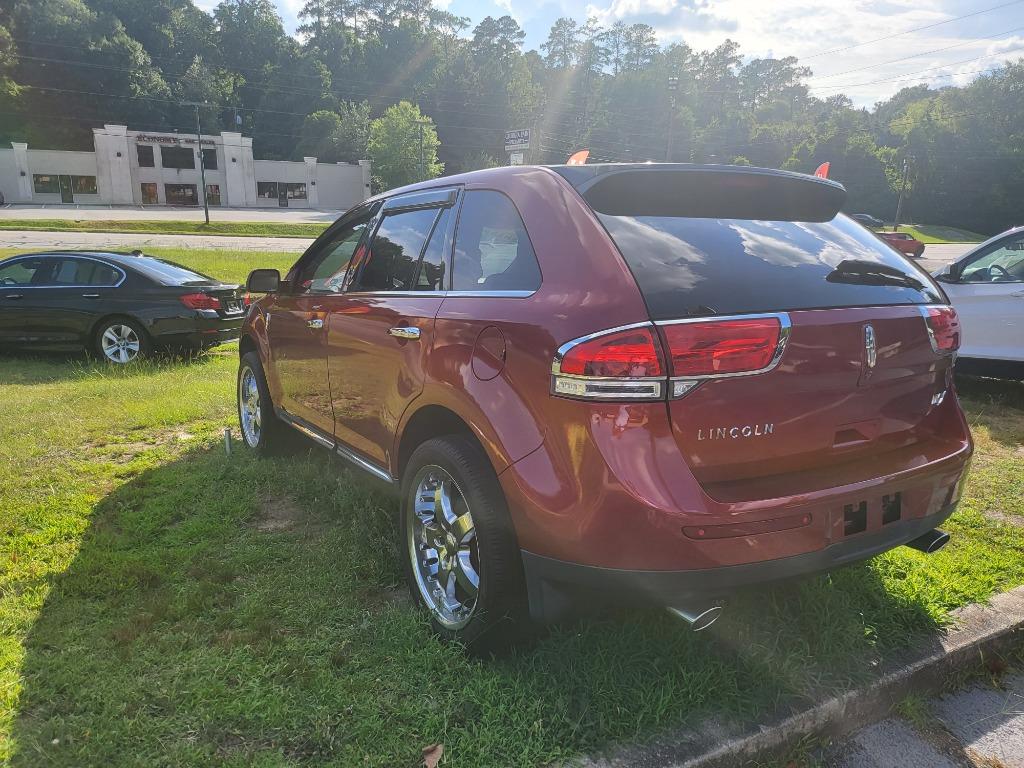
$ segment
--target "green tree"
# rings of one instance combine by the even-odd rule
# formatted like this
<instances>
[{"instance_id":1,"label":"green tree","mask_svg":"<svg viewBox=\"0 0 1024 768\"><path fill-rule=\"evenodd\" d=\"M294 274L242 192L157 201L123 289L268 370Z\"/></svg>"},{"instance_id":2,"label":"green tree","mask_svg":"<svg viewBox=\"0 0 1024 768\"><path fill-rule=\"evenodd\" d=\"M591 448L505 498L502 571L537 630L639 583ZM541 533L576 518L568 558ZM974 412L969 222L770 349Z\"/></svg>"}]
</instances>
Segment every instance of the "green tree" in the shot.
<instances>
[{"instance_id":1,"label":"green tree","mask_svg":"<svg viewBox=\"0 0 1024 768\"><path fill-rule=\"evenodd\" d=\"M388 189L440 176L445 168L436 155L440 143L433 122L421 113L419 107L405 100L387 108L381 116L370 123L367 153L372 163L374 176L380 189Z\"/></svg>"}]
</instances>

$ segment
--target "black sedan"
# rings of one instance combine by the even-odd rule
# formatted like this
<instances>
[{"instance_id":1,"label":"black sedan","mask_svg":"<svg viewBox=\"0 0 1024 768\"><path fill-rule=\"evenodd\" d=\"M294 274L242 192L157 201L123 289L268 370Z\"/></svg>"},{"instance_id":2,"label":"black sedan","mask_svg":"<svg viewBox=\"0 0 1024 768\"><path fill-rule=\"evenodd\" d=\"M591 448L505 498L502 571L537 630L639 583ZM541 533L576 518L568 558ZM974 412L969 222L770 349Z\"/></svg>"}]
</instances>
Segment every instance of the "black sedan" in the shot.
<instances>
[{"instance_id":1,"label":"black sedan","mask_svg":"<svg viewBox=\"0 0 1024 768\"><path fill-rule=\"evenodd\" d=\"M237 338L248 305L248 296L239 285L225 283L171 262L139 253L73 251L19 255L0 261L0 348L23 347L63 349L85 348L116 364L125 364L159 349L200 349Z\"/></svg>"}]
</instances>

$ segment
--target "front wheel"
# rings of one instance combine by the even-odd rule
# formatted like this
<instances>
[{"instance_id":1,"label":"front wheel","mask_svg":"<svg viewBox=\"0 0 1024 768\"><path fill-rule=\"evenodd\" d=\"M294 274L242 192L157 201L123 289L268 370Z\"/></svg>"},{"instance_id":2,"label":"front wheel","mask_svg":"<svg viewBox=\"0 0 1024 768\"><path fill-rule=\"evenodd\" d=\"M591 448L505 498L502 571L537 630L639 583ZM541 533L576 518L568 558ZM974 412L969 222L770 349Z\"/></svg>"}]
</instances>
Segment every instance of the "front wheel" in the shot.
<instances>
[{"instance_id":1,"label":"front wheel","mask_svg":"<svg viewBox=\"0 0 1024 768\"><path fill-rule=\"evenodd\" d=\"M466 437L455 435L430 440L415 449L403 474L400 543L407 580L414 600L428 611L433 628L441 637L464 644L470 652L482 654L503 650L524 634L528 624L520 551L504 497L493 470L479 446Z\"/></svg>"},{"instance_id":2,"label":"front wheel","mask_svg":"<svg viewBox=\"0 0 1024 768\"><path fill-rule=\"evenodd\" d=\"M261 453L270 454L281 452L286 435L283 434L285 427L275 413L259 356L256 352L249 352L241 357L237 379L237 401L240 426L243 438L247 446Z\"/></svg>"}]
</instances>

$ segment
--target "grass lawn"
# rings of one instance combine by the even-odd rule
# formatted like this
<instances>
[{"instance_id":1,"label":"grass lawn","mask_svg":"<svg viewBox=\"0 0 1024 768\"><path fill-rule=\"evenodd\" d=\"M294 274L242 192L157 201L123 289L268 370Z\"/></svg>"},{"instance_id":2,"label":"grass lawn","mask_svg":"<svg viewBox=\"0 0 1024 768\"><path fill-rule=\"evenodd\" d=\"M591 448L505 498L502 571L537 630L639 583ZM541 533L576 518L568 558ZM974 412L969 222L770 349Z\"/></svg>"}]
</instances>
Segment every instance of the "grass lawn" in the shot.
<instances>
[{"instance_id":1,"label":"grass lawn","mask_svg":"<svg viewBox=\"0 0 1024 768\"><path fill-rule=\"evenodd\" d=\"M920 225L904 226L900 225L898 231L908 233L921 242L927 244L974 243L978 243L988 240L987 236L959 228L936 225ZM890 225L885 231L891 231Z\"/></svg>"},{"instance_id":2,"label":"grass lawn","mask_svg":"<svg viewBox=\"0 0 1024 768\"><path fill-rule=\"evenodd\" d=\"M237 442L233 393L237 351L231 346L193 361L158 361L117 370L73 357L0 357L0 458L0 758L21 766L297 766L416 766L425 745L445 744L445 766L532 766L711 716L723 719L749 717L867 679L881 660L907 646L931 644L953 609L1024 581L1024 436L1024 386L967 381L963 391L979 450L961 509L948 524L953 543L934 557L902 549L826 577L738 595L712 630L694 635L665 614L641 613L605 617L558 628L530 649L496 662L473 661L432 639L427 624L403 596L389 521L393 501L314 447L286 459L257 459ZM239 279L252 265L217 253L173 256L226 279ZM226 457L220 435L225 426L235 427L236 451Z\"/></svg>"},{"instance_id":3,"label":"grass lawn","mask_svg":"<svg viewBox=\"0 0 1024 768\"><path fill-rule=\"evenodd\" d=\"M189 221L142 220L121 221L117 220L30 219L1 219L0 230L80 231L84 232L164 234L181 234L290 237L303 238L314 238L326 229L327 223L294 223L213 221L208 225L203 222Z\"/></svg>"}]
</instances>

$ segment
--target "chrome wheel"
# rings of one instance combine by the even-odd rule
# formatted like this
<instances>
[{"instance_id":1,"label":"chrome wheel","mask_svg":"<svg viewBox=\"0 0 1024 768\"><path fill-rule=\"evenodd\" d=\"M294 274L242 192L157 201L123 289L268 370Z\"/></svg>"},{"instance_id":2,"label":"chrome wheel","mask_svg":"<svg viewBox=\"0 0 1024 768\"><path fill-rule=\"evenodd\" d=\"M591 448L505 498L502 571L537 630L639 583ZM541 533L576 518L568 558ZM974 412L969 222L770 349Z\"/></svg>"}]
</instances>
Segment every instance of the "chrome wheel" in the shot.
<instances>
[{"instance_id":1,"label":"chrome wheel","mask_svg":"<svg viewBox=\"0 0 1024 768\"><path fill-rule=\"evenodd\" d=\"M412 485L413 495L408 508L408 550L418 591L429 609L440 624L449 630L457 630L468 624L476 608L480 585L479 551L474 524L467 501L451 475L438 465L427 465L418 472Z\"/></svg>"},{"instance_id":2,"label":"chrome wheel","mask_svg":"<svg viewBox=\"0 0 1024 768\"><path fill-rule=\"evenodd\" d=\"M243 435L248 446L253 449L259 444L262 416L259 390L256 377L251 367L245 367L239 378L238 398L240 419Z\"/></svg>"},{"instance_id":3,"label":"chrome wheel","mask_svg":"<svg viewBox=\"0 0 1024 768\"><path fill-rule=\"evenodd\" d=\"M107 327L101 336L101 348L104 355L109 361L119 364L124 364L136 359L139 355L141 347L141 341L135 330L127 324L116 323Z\"/></svg>"}]
</instances>

